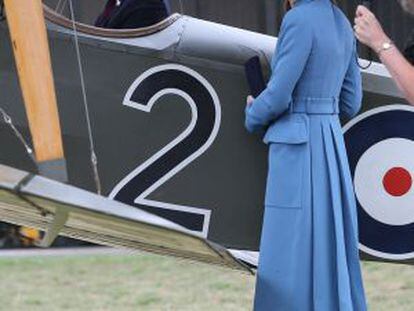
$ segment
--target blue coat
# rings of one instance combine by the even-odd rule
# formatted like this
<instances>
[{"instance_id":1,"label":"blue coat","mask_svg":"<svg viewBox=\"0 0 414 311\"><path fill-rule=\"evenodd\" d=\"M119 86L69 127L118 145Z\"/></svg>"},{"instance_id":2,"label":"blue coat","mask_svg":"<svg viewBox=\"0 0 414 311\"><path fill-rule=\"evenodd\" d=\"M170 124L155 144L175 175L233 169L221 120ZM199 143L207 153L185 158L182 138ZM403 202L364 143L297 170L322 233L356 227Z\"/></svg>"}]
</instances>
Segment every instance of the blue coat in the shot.
<instances>
[{"instance_id":1,"label":"blue coat","mask_svg":"<svg viewBox=\"0 0 414 311\"><path fill-rule=\"evenodd\" d=\"M255 300L255 311L298 311L367 310L359 262L356 205L344 142L338 115L349 118L354 116L360 109L362 97L361 76L356 60L356 44L350 23L341 11L328 0L297 0L295 7L287 13L283 21L275 54L272 61L272 75L266 89L246 110L246 126L249 131L265 131L264 142L269 145L269 166Z\"/></svg>"}]
</instances>

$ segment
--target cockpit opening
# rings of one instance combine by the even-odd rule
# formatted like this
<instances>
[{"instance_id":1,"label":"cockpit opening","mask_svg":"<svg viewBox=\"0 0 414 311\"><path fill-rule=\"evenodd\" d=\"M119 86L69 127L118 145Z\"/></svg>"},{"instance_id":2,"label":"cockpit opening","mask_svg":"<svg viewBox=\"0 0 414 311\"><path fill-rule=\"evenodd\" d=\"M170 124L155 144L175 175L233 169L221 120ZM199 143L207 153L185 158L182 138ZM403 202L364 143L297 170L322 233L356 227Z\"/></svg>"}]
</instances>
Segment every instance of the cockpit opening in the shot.
<instances>
[{"instance_id":1,"label":"cockpit opening","mask_svg":"<svg viewBox=\"0 0 414 311\"><path fill-rule=\"evenodd\" d=\"M107 37L127 38L147 36L162 30L168 27L182 16L176 13L172 14L171 8L169 0L97 0L93 1L73 0L75 20L78 31L91 35ZM60 26L71 29L73 28L68 2L70 0L43 0L45 17L49 21Z\"/></svg>"},{"instance_id":2,"label":"cockpit opening","mask_svg":"<svg viewBox=\"0 0 414 311\"><path fill-rule=\"evenodd\" d=\"M107 0L105 7L94 23L96 27L100 27L114 29L133 29L152 26L162 21L171 15L169 0Z\"/></svg>"}]
</instances>

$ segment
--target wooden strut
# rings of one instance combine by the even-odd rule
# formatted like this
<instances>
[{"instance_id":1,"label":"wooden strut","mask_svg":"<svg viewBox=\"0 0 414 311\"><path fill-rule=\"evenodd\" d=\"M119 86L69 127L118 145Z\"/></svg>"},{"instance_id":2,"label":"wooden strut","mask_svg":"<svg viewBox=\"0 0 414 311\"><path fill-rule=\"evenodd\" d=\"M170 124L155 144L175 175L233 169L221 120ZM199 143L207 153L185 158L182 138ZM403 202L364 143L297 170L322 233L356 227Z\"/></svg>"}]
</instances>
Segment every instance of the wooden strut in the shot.
<instances>
[{"instance_id":1,"label":"wooden strut","mask_svg":"<svg viewBox=\"0 0 414 311\"><path fill-rule=\"evenodd\" d=\"M56 239L61 231L63 229L69 218L69 212L61 208L57 208L54 217L52 221L49 225L43 237L40 241L36 243L36 246L44 248L50 247Z\"/></svg>"},{"instance_id":2,"label":"wooden strut","mask_svg":"<svg viewBox=\"0 0 414 311\"><path fill-rule=\"evenodd\" d=\"M55 90L46 28L41 0L4 0L5 9L19 78L35 152L36 159L38 163L40 174L61 181L66 181L67 177L60 124Z\"/></svg>"}]
</instances>

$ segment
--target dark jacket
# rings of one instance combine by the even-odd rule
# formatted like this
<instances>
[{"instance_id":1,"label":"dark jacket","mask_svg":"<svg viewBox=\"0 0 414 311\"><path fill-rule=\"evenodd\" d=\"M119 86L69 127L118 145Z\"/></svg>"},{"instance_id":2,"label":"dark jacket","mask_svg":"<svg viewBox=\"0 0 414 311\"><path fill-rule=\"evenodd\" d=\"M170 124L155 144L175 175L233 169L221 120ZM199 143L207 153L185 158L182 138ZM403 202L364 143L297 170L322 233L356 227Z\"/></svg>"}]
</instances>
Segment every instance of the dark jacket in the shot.
<instances>
[{"instance_id":1,"label":"dark jacket","mask_svg":"<svg viewBox=\"0 0 414 311\"><path fill-rule=\"evenodd\" d=\"M405 48L403 52L404 55L411 64L414 65L414 32L413 30L406 44Z\"/></svg>"},{"instance_id":2,"label":"dark jacket","mask_svg":"<svg viewBox=\"0 0 414 311\"><path fill-rule=\"evenodd\" d=\"M108 0L103 13L98 18L95 23L95 26L104 28L127 29L139 28L153 25L167 18L170 14L170 9L168 0L121 0L121 4L117 7L116 0Z\"/></svg>"}]
</instances>

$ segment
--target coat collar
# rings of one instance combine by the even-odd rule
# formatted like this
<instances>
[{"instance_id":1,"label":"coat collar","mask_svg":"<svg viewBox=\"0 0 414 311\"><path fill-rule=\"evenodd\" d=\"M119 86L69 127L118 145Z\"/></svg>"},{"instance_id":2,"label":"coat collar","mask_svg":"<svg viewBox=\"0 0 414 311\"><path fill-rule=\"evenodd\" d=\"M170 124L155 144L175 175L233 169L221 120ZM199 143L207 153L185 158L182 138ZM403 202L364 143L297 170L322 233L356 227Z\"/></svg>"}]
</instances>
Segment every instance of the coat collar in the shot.
<instances>
[{"instance_id":1,"label":"coat collar","mask_svg":"<svg viewBox=\"0 0 414 311\"><path fill-rule=\"evenodd\" d=\"M315 0L296 0L294 6L298 6L302 4L314 1Z\"/></svg>"},{"instance_id":2,"label":"coat collar","mask_svg":"<svg viewBox=\"0 0 414 311\"><path fill-rule=\"evenodd\" d=\"M295 6L294 4L295 8L296 6L300 6L302 4L311 2L316 1L318 1L326 3L331 3L331 0L296 0L295 2Z\"/></svg>"}]
</instances>

